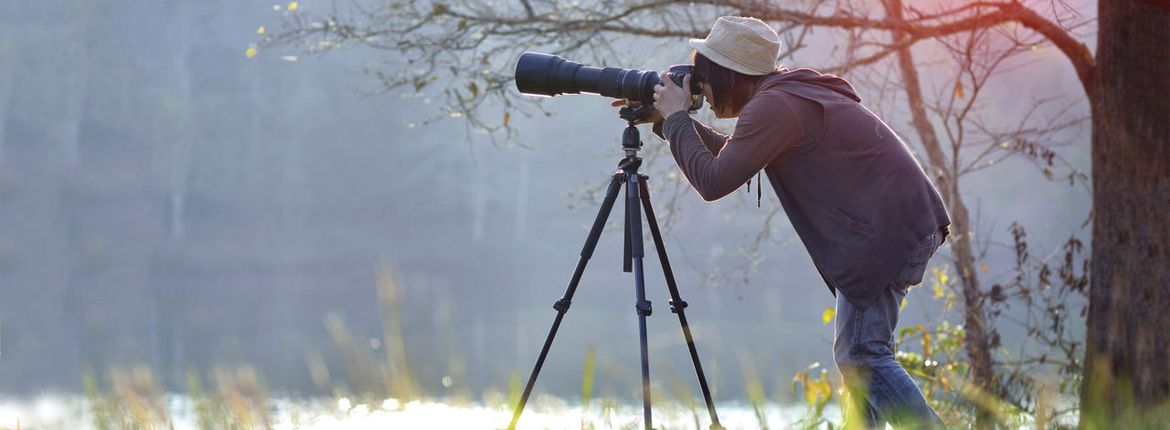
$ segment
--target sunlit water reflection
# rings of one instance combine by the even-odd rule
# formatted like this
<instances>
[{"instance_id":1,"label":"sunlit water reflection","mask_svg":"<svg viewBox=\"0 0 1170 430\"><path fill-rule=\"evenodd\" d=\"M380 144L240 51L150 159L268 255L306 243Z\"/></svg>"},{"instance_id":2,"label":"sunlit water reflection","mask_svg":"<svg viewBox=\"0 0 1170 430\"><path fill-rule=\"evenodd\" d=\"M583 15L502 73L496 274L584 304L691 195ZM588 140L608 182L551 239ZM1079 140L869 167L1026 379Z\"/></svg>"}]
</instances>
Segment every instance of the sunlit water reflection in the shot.
<instances>
[{"instance_id":1,"label":"sunlit water reflection","mask_svg":"<svg viewBox=\"0 0 1170 430\"><path fill-rule=\"evenodd\" d=\"M346 398L335 399L299 400L278 399L269 401L268 416L271 428L281 430L304 429L487 429L506 428L511 418L511 411L503 407L467 402L446 402L438 400L411 401L403 404L391 399L379 405L358 404ZM533 400L525 410L517 428L522 429L640 429L642 412L640 403L601 408L595 403L586 409L579 404L545 396ZM13 399L0 400L0 429L91 429L96 427L85 398L80 396L46 396L29 400ZM681 405L655 405L653 411L654 427L658 429L707 429L710 422L705 409L700 402L693 408ZM762 426L753 408L746 403L720 402L716 407L722 424L729 429L756 429ZM178 430L199 428L195 405L187 396L169 395L165 398L170 428ZM766 425L772 428L791 428L810 412L802 405L779 406L772 404L762 409ZM839 411L830 405L824 415L838 421Z\"/></svg>"}]
</instances>

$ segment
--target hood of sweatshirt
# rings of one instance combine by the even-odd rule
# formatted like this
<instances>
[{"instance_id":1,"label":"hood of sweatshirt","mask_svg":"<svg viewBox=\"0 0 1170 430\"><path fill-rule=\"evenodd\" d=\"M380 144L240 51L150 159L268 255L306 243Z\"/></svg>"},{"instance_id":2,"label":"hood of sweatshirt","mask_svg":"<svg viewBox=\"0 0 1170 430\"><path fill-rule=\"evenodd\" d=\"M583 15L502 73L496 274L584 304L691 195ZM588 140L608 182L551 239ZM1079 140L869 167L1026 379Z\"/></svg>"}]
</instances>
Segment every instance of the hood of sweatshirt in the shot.
<instances>
[{"instance_id":1,"label":"hood of sweatshirt","mask_svg":"<svg viewBox=\"0 0 1170 430\"><path fill-rule=\"evenodd\" d=\"M774 85L780 85L786 83L797 82L814 85L826 88L843 95L859 103L861 99L851 84L846 80L840 77L829 74L823 74L815 70L808 68L800 68L796 69L782 69L772 73L765 77L761 82L758 91Z\"/></svg>"}]
</instances>

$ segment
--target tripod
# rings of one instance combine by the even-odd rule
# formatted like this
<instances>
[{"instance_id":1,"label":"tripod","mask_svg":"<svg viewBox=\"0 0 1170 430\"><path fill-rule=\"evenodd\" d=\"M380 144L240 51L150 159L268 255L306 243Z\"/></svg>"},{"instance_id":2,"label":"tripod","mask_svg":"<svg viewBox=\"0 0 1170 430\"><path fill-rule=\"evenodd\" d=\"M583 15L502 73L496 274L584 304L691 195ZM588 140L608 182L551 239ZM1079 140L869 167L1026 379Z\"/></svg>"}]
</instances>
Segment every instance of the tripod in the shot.
<instances>
[{"instance_id":1,"label":"tripod","mask_svg":"<svg viewBox=\"0 0 1170 430\"><path fill-rule=\"evenodd\" d=\"M626 189L624 231L623 271L629 273L633 269L636 291L636 311L639 318L639 328L644 424L646 430L652 429L646 319L652 313L651 302L645 299L643 264L644 251L640 208L644 207L648 223L663 270L671 299L669 303L673 313L677 314L712 422L711 430L722 430L684 311L687 305L680 297L651 204L647 184L648 176L638 173L642 160L637 154L642 145L635 122L649 107L645 106L637 110L627 107L621 109L619 116L628 123L623 133L622 147L626 156L619 163L619 168L613 175L600 209L588 235L576 267L564 296L552 305L557 313L508 428L514 430L530 395L564 315L568 310L579 282L616 200L619 189L624 183Z\"/></svg>"}]
</instances>

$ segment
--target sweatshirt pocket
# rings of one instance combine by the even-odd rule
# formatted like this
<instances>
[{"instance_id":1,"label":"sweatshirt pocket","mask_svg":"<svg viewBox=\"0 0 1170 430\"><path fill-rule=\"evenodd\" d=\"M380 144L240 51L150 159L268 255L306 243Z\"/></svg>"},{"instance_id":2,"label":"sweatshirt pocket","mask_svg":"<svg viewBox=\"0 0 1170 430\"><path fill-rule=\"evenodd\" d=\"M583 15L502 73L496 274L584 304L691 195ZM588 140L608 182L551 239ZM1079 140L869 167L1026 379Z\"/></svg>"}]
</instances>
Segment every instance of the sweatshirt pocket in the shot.
<instances>
[{"instance_id":1,"label":"sweatshirt pocket","mask_svg":"<svg viewBox=\"0 0 1170 430\"><path fill-rule=\"evenodd\" d=\"M860 234L863 239L873 235L874 231L873 227L859 218L848 213L837 207L833 207L830 213L839 224L856 233Z\"/></svg>"}]
</instances>

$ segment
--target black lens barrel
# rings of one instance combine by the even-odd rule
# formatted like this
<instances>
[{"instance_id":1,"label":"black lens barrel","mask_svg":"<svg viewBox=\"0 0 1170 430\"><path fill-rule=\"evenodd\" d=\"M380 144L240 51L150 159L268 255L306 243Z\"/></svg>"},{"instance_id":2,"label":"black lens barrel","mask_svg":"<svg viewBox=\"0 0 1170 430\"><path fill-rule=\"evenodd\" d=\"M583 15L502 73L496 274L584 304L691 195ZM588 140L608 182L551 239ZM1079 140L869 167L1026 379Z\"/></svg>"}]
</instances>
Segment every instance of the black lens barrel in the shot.
<instances>
[{"instance_id":1,"label":"black lens barrel","mask_svg":"<svg viewBox=\"0 0 1170 430\"><path fill-rule=\"evenodd\" d=\"M591 93L614 98L622 98L633 101L652 101L653 87L660 82L657 72L609 67L601 68L581 65L554 55L531 52L525 52L517 62L515 78L518 91L525 94L552 96L564 94Z\"/></svg>"},{"instance_id":2,"label":"black lens barrel","mask_svg":"<svg viewBox=\"0 0 1170 430\"><path fill-rule=\"evenodd\" d=\"M573 66L578 65L556 56L545 54L527 52L522 55L517 63L515 74L516 84L519 91L526 94L554 96L563 93L557 90L564 85L559 85L554 79L562 79L567 75L571 80ZM568 70L559 70L566 65Z\"/></svg>"}]
</instances>

